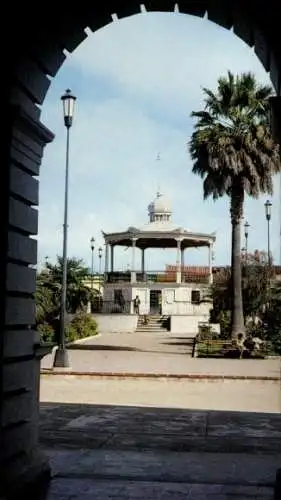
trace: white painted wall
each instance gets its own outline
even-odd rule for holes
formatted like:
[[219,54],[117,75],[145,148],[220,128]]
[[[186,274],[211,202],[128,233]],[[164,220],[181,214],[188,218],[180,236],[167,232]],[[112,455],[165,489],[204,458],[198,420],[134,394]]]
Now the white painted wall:
[[167,289],[163,289],[162,296],[162,313],[165,315],[183,315],[202,316],[209,315],[210,310],[212,307],[212,302],[204,302],[200,304],[191,304],[191,296],[192,290],[200,290],[201,296],[207,291],[203,289],[195,287],[180,287],[173,289],[171,288]]
[[136,315],[132,314],[128,315],[124,314],[95,314],[93,316],[97,322],[98,326],[98,333],[135,333],[137,326],[137,321],[138,319]]
[[198,327],[199,323],[208,321],[209,315],[196,316],[180,315],[171,315],[171,333],[176,333],[183,334],[187,336],[194,336],[198,334]]
[[131,313],[133,313],[133,301],[137,294],[140,299],[140,314],[142,315],[150,313],[150,290],[162,290],[162,314],[170,316],[175,315],[202,316],[207,315],[209,320],[209,312],[212,307],[212,302],[203,302],[200,304],[191,304],[191,296],[192,290],[200,290],[201,297],[207,293],[208,287],[197,286],[195,283],[184,286],[171,287],[164,284],[156,284],[154,283],[148,286],[144,286],[139,284],[130,284],[126,285],[122,284],[111,284],[105,285],[104,294],[104,301],[114,301],[114,289],[121,288],[126,301],[131,301]]

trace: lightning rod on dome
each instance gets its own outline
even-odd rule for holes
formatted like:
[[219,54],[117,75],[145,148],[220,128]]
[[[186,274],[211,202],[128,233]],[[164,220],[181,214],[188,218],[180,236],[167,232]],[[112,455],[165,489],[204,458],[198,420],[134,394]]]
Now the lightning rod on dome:
[[[158,183],[156,195],[158,199],[161,195],[160,186],[160,183]],[[156,157],[156,161],[159,162],[161,158],[160,156],[160,152],[158,152]]]

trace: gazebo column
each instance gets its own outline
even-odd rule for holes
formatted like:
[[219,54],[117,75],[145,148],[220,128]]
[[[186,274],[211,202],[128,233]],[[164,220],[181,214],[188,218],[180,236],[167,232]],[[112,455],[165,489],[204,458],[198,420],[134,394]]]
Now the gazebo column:
[[110,272],[113,273],[114,271],[114,245],[112,244],[110,244],[111,257],[110,260]]
[[136,267],[135,256],[136,244],[137,238],[132,238],[132,255],[131,272],[131,283],[135,283],[136,281]]
[[208,258],[209,276],[209,283],[210,285],[213,284],[213,279],[212,264],[213,246],[213,245],[211,242],[208,247]]
[[181,239],[177,239],[177,258],[176,265],[177,269],[176,274],[176,283],[181,283]]
[[106,280],[107,280],[107,277],[109,269],[109,245],[110,244],[106,243],[105,248],[105,255],[104,272]]
[[141,267],[142,279],[144,279],[145,269],[145,250],[143,247],[141,250]]
[[184,269],[185,261],[184,257],[186,256],[184,255],[185,249],[183,248],[181,248],[181,271],[183,274]]

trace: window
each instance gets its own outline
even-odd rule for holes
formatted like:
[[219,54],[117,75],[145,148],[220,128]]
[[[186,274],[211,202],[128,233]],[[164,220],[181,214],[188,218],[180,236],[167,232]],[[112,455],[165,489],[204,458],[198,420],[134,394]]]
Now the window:
[[200,304],[200,290],[192,290],[191,295],[191,303],[194,304]]

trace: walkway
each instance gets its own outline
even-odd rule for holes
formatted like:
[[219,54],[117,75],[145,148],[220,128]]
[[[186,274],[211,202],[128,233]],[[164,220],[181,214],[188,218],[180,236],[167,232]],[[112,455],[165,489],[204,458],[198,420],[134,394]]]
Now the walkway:
[[[46,500],[233,500],[272,500],[275,471],[281,464],[281,423],[280,360],[236,360],[192,359],[184,353],[184,338],[166,335],[108,334],[89,339],[79,348],[69,350],[71,365],[76,374],[51,374],[52,356],[43,360],[44,373],[41,377],[41,442],[51,460],[54,476]],[[224,379],[212,380],[213,375]]]
[[42,375],[41,380],[41,401],[43,402],[83,404],[102,404],[147,406],[189,409],[212,410],[228,410],[250,412],[258,412],[281,413],[281,397],[280,382],[252,380],[199,380],[159,378],[105,377],[96,377],[64,375]]
[[[88,339],[70,349],[69,354],[71,367],[74,372],[97,374],[101,373],[132,374],[188,375],[201,377],[210,375],[214,376],[235,377],[271,377],[280,378],[280,359],[255,360],[202,359],[190,358],[186,353],[186,337],[163,334],[140,333],[142,334],[104,334]],[[52,367],[53,355],[48,355],[42,361],[42,369],[48,370]]]

